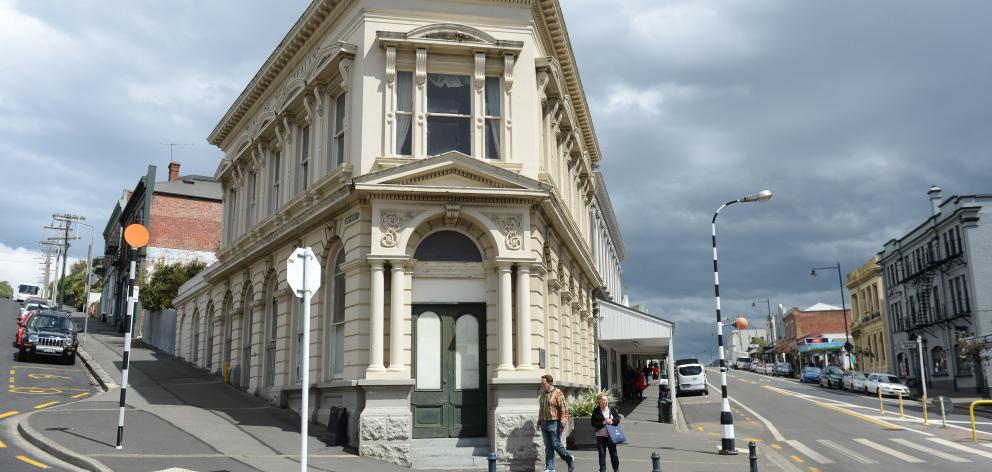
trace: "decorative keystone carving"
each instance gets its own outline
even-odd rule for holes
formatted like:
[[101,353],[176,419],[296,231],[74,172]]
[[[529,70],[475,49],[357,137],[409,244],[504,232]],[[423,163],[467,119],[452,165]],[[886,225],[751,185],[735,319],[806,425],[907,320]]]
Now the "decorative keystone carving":
[[446,204],[445,225],[452,226],[456,224],[459,217],[460,211],[460,205],[455,203]]
[[507,249],[514,250],[519,250],[522,246],[522,238],[520,232],[522,216],[520,215],[487,214],[486,216],[499,227],[505,238],[505,245]]
[[380,240],[380,245],[384,247],[393,247],[397,244],[400,232],[412,218],[418,215],[421,211],[382,210],[381,215],[380,222],[383,235]]

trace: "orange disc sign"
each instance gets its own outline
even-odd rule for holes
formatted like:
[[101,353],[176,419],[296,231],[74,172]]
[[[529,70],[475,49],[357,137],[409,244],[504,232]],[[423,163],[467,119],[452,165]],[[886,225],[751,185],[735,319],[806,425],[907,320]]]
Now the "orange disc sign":
[[149,232],[142,224],[132,224],[127,226],[124,232],[124,240],[132,247],[138,248],[143,247],[149,242]]

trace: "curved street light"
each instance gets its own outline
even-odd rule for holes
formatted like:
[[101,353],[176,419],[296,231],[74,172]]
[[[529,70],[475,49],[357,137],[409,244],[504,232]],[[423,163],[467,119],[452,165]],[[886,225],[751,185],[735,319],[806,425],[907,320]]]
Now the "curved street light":
[[842,313],[844,317],[845,337],[845,341],[844,348],[848,362],[848,367],[851,368],[850,355],[854,347],[850,341],[850,337],[848,325],[848,319],[846,307],[846,301],[844,295],[844,287],[842,279],[842,273],[839,261],[836,266],[826,267],[816,267],[811,269],[810,275],[811,279],[815,279],[817,275],[816,270],[836,270],[838,274],[838,280],[840,288],[842,307]]
[[716,321],[718,345],[718,350],[720,365],[721,393],[722,397],[720,422],[722,436],[720,454],[729,455],[736,455],[733,421],[729,402],[726,375],[727,369],[723,341],[723,323],[721,317],[721,311],[717,254],[716,221],[720,211],[731,204],[738,203],[767,202],[772,196],[772,192],[766,189],[754,194],[739,198],[728,202],[720,206],[715,212],[711,221],[714,277],[716,312]]

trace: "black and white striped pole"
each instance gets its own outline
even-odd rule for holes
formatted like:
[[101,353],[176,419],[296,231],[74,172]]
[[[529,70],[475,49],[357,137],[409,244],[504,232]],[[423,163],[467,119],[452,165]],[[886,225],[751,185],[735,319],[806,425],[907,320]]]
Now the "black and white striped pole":
[[772,194],[770,190],[764,190],[758,193],[727,202],[719,207],[714,214],[711,222],[712,234],[713,263],[716,310],[716,322],[719,358],[722,402],[720,422],[721,426],[721,445],[720,454],[731,455],[737,454],[734,442],[734,425],[728,396],[727,379],[726,375],[727,371],[723,340],[723,324],[721,316],[716,230],[716,220],[721,210],[734,203],[765,202],[771,198]]
[[138,250],[147,244],[149,236],[147,229],[139,224],[131,224],[124,230],[124,238],[130,249],[129,278],[125,324],[125,334],[122,364],[122,379],[120,392],[118,424],[117,428],[116,449],[123,449],[124,418],[126,407],[126,394],[128,382],[129,357],[131,345],[131,338],[135,300],[134,299],[134,291],[136,276],[136,269]]

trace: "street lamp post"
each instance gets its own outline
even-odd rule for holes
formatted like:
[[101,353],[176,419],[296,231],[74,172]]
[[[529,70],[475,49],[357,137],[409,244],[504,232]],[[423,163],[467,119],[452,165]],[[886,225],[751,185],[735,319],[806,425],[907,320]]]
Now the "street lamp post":
[[838,274],[838,280],[840,289],[842,305],[842,312],[844,317],[845,337],[844,352],[845,350],[847,361],[847,368],[851,368],[850,355],[853,350],[853,345],[850,341],[847,312],[846,307],[846,301],[844,295],[844,288],[842,278],[842,273],[839,261],[836,266],[824,267],[818,267],[812,268],[810,275],[812,279],[816,279],[816,270],[825,270],[829,269],[836,270]]
[[85,280],[83,312],[84,318],[84,331],[82,340],[84,344],[88,332],[88,321],[89,315],[87,311],[88,300],[90,295],[91,281],[93,269],[92,264],[92,250],[95,231],[95,227],[89,224],[77,221],[78,224],[88,227],[90,229],[91,235],[87,253]]
[[734,444],[734,426],[728,397],[727,378],[727,367],[723,344],[723,324],[721,316],[716,230],[716,220],[721,210],[730,205],[736,203],[767,202],[772,196],[772,191],[764,190],[760,192],[727,202],[719,207],[714,214],[711,222],[715,295],[717,336],[720,365],[721,393],[722,397],[720,422],[722,436],[720,454],[729,455],[736,455],[737,451]]
[[752,308],[756,308],[756,303],[763,301],[766,303],[767,309],[767,320],[770,325],[771,329],[770,333],[765,334],[770,337],[770,340],[766,340],[770,345],[774,346],[777,340],[776,332],[776,328],[775,321],[770,312],[770,302],[767,298],[765,299],[752,301]]

